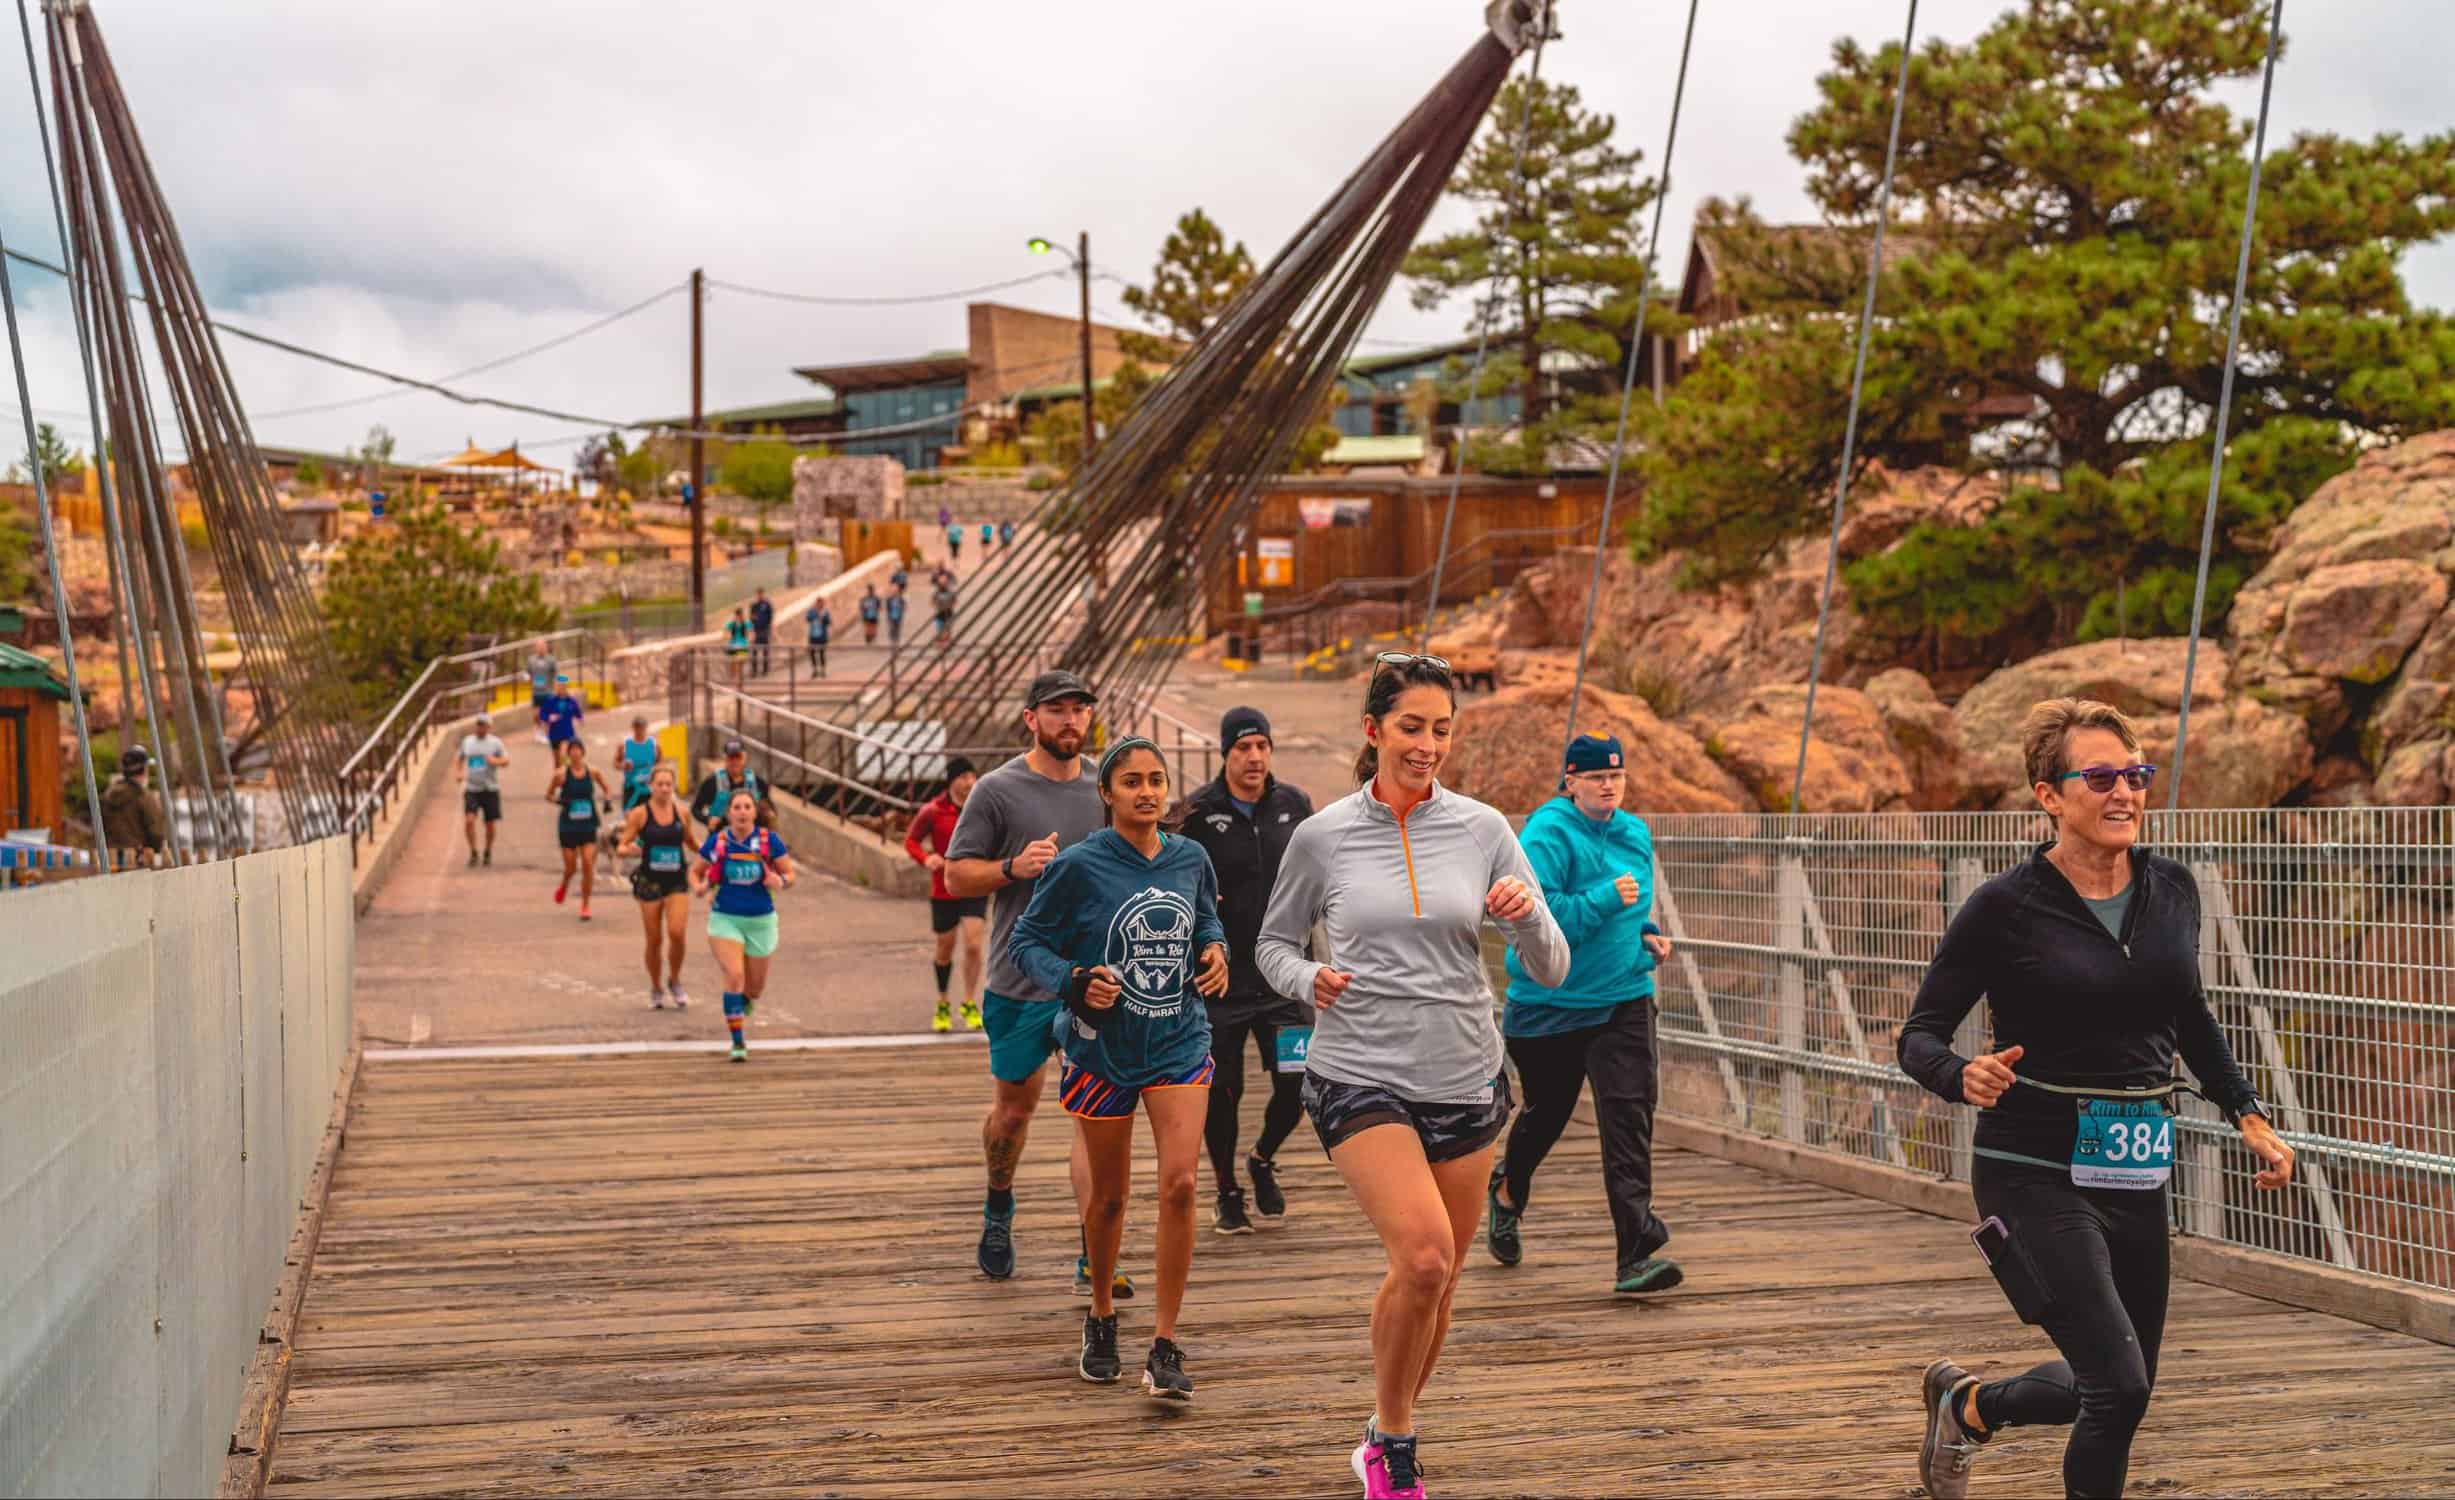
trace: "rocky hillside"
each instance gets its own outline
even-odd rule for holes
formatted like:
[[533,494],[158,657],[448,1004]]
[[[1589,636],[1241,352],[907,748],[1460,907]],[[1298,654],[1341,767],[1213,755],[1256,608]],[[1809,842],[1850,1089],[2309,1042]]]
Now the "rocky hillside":
[[[2223,638],[2202,641],[2191,709],[2188,807],[2438,803],[2455,799],[2455,430],[2377,450],[2314,494],[2281,529],[2269,562],[2239,592]],[[1616,555],[1606,561],[1581,727],[1613,730],[1629,747],[1633,805],[1650,810],[1780,810],[1788,804],[1823,567],[1821,541],[1796,545],[1761,583],[1699,594],[1673,588],[1677,557],[1639,567]],[[2110,700],[2139,720],[2150,760],[2171,761],[2187,644],[2182,638],[2094,642],[2004,662],[2004,641],[1947,642],[1914,668],[1859,625],[1843,590],[1837,595],[1801,804],[1811,812],[2029,807],[2016,738],[2018,720],[2037,699],[2068,693]],[[1452,782],[1507,809],[1528,807],[1552,790],[1593,560],[1588,548],[1524,575],[1498,605],[1458,624],[1439,645],[1499,647],[1504,688],[1466,708]],[[1998,497],[1987,481],[1931,471],[1894,478],[1854,512],[1843,534],[1845,560],[1889,548],[1919,519],[1973,516]]]

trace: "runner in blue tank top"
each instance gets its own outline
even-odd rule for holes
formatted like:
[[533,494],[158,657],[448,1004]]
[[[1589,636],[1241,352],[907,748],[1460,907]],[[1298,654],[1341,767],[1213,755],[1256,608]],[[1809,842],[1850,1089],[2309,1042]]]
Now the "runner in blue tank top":
[[649,774],[661,759],[659,747],[649,733],[649,720],[643,715],[635,715],[631,723],[631,736],[618,743],[613,759],[613,765],[622,782],[622,810],[626,813],[646,800],[649,794]]
[[714,895],[706,932],[726,984],[723,1001],[735,1062],[747,1061],[745,1029],[756,1000],[763,992],[770,964],[779,944],[779,925],[772,893],[794,883],[795,873],[785,841],[757,824],[758,802],[748,789],[736,789],[727,799],[723,825],[709,833],[698,852],[700,863],[696,875],[701,891]]
[[1120,1377],[1113,1284],[1131,1175],[1132,1121],[1138,1102],[1149,1112],[1158,1160],[1160,1211],[1157,1222],[1155,1337],[1142,1374],[1143,1391],[1159,1400],[1188,1401],[1194,1391],[1173,1336],[1188,1274],[1194,1237],[1195,1183],[1213,1071],[1205,997],[1223,993],[1229,980],[1227,954],[1210,857],[1193,841],[1161,832],[1159,823],[1168,801],[1166,765],[1155,745],[1138,737],[1117,741],[1099,763],[1098,784],[1110,825],[1057,855],[1042,875],[1008,942],[1012,959],[1037,984],[1063,998],[1050,1020],[1065,1057],[1060,1099],[1077,1124],[1092,1178],[1084,1222],[1093,1306],[1083,1325],[1078,1371],[1087,1380],[1106,1384]]

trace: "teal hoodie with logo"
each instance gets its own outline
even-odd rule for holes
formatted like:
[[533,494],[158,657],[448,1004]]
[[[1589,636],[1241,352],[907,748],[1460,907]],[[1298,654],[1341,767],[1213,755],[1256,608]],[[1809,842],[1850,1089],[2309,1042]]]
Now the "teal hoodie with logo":
[[1211,1039],[1207,1010],[1193,984],[1202,952],[1226,936],[1217,908],[1215,875],[1206,851],[1190,839],[1164,833],[1157,857],[1148,858],[1112,829],[1104,828],[1059,854],[1043,872],[1009,939],[1008,954],[1030,979],[1051,993],[1064,994],[1074,968],[1107,967],[1122,985],[1113,1020],[1097,1030],[1081,1024],[1064,1006],[1052,1007],[1067,1061],[1121,1087],[1138,1088],[1181,1077],[1209,1055]]
[[[1650,920],[1654,893],[1654,859],[1649,828],[1640,817],[1619,808],[1606,820],[1592,819],[1563,794],[1546,801],[1531,814],[1518,838],[1571,954],[1567,977],[1557,985],[1544,985],[1525,972],[1514,944],[1507,953],[1508,993],[1503,1019],[1504,1035],[1525,1037],[1551,1035],[1600,1024],[1608,1008],[1655,993],[1654,960],[1642,939],[1661,930]],[[1635,875],[1640,896],[1634,904],[1623,903],[1615,884],[1622,873]]]

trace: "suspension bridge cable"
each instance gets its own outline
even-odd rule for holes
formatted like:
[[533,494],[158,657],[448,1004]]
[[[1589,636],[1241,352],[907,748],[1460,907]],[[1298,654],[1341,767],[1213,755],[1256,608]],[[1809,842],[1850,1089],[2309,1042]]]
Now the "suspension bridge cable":
[[1632,333],[1610,469],[1598,528],[1595,555],[1568,712],[1565,739],[1574,740],[1610,537],[1610,523],[1623,463],[1660,242],[1683,103],[1699,0],[1691,0],[1682,46],[1646,257],[1635,321]]
[[709,286],[749,296],[792,303],[827,306],[902,306],[951,301],[991,292],[1006,290],[1046,280],[1074,278],[1076,272],[1058,267],[1003,281],[936,293],[895,296],[842,296],[802,293],[763,288],[712,278],[707,279]]
[[2180,803],[2195,675],[2239,351],[2242,315],[2256,219],[2275,68],[2280,44],[2282,0],[2273,0],[2259,107],[2255,127],[2247,196],[2238,250],[2225,360],[2213,430],[2213,446],[2196,569],[2192,608],[2167,805],[2173,811]]
[[[1496,293],[1485,301],[1478,318],[1477,341],[1460,412],[1459,447],[1443,517],[1434,567],[1417,649],[1429,650],[1434,617],[1438,608],[1456,508],[1463,480],[1468,419],[1476,400],[1498,298]],[[1534,35],[1526,89],[1513,150],[1512,177],[1520,194],[1524,189],[1524,165],[1544,48],[1552,30],[1553,18],[1548,0],[1541,7]],[[1501,273],[1501,248],[1509,227],[1506,215],[1490,240],[1493,261],[1492,280],[1496,289]],[[1521,413],[1521,422],[1531,421],[1531,413]],[[1514,194],[1509,208],[1515,209]]]
[[[618,311],[606,315],[556,337],[471,367],[434,377],[438,383],[450,382],[493,371],[564,345],[644,311],[687,290],[687,283],[675,283]],[[333,401],[252,414],[251,421],[260,422],[300,415],[337,410],[396,398],[408,392],[395,389]]]
[[1862,404],[1864,378],[1870,345],[1897,152],[1915,38],[1918,0],[1908,0],[1907,16],[1891,116],[1866,287],[1861,311],[1844,442],[1836,483],[1826,561],[1789,809],[1794,816],[1800,808],[1806,762],[1837,569],[1837,558]]

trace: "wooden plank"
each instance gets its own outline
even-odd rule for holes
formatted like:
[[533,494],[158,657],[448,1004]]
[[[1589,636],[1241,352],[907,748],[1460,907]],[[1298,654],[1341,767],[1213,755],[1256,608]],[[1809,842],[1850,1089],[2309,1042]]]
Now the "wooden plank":
[[[1083,1304],[1069,1294],[1073,1239],[1061,1117],[1046,1113],[1018,1177],[1020,1276],[991,1284],[970,1268],[980,1194],[976,1052],[772,1053],[739,1070],[675,1056],[368,1066],[336,1169],[266,1494],[284,1496],[747,1493],[1312,1495],[1346,1488],[1354,1429],[1371,1404],[1366,1330],[1379,1247],[1308,1132],[1280,1154],[1292,1214],[1254,1236],[1200,1239],[1181,1330],[1200,1393],[1193,1409],[1162,1414],[1129,1390],[1086,1387],[1070,1369]],[[2004,1309],[1958,1226],[1666,1144],[1656,1197],[1690,1279],[1676,1295],[1635,1301],[1611,1297],[1612,1239],[1591,1126],[1574,1124],[1537,1180],[1523,1265],[1503,1270],[1475,1250],[1421,1423],[1442,1494],[1903,1494],[1915,1481],[1917,1371],[1942,1348],[1987,1371],[2018,1370],[2052,1352]],[[2176,1286],[2166,1374],[2132,1469],[2139,1492],[2455,1493],[2455,1439],[2439,1418],[2455,1350],[2185,1282]],[[2045,1493],[2058,1482],[2059,1434],[2015,1434],[1986,1452],[1986,1492]],[[1128,1269],[1150,1265],[1148,1157],[1128,1221]],[[1147,1299],[1121,1304],[1129,1356],[1149,1332]]]

